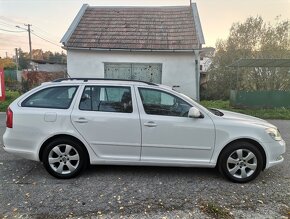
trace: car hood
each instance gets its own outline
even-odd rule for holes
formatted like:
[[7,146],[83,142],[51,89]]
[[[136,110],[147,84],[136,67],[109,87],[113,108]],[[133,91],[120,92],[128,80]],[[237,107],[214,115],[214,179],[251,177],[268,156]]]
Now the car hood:
[[224,114],[222,117],[223,119],[227,119],[232,120],[244,122],[248,123],[255,124],[267,127],[271,127],[275,128],[277,127],[273,125],[265,120],[255,117],[239,113],[229,111],[225,110],[218,110]]

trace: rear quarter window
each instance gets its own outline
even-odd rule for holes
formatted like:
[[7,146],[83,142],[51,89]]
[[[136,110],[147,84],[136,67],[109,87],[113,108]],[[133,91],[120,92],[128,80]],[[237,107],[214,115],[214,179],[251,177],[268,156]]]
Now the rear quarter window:
[[57,86],[55,87],[51,87],[43,89],[31,95],[22,102],[21,105],[23,107],[27,107],[46,108],[65,109],[69,108],[77,90],[78,86]]

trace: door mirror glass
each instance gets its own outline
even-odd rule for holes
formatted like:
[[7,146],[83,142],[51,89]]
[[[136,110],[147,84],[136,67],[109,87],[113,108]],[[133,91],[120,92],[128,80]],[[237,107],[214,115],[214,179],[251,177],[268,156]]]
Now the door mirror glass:
[[202,118],[203,116],[199,110],[195,107],[191,107],[189,110],[188,115],[188,117],[193,118]]

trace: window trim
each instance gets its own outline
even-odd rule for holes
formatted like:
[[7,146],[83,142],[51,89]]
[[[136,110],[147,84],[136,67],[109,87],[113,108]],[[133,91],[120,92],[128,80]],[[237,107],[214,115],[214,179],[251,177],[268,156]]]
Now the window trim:
[[[20,102],[21,107],[30,108],[35,108],[52,109],[61,109],[65,110],[70,108],[74,99],[79,88],[79,85],[68,85],[66,86],[52,86],[46,87],[42,89],[40,89],[33,93],[29,95],[23,100],[22,99],[21,104]],[[25,105],[28,101],[28,99],[45,90],[51,89],[54,88],[64,88],[62,87],[76,88],[73,94],[69,104],[68,103],[68,107],[64,108],[65,107],[53,107],[35,106],[25,106],[24,103]]]

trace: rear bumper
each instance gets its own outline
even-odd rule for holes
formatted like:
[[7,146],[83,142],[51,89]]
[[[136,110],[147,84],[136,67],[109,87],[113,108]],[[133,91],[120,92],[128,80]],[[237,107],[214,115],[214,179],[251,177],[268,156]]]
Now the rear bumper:
[[21,138],[17,138],[13,137],[15,135],[11,135],[10,132],[12,130],[7,129],[6,130],[3,136],[3,145],[4,145],[3,149],[7,152],[26,159],[37,161],[39,161],[38,150],[36,150],[36,145],[33,139],[35,138],[31,137],[26,137],[26,139]]
[[31,160],[39,161],[39,160],[38,156],[34,153],[35,152],[22,150],[16,149],[11,148],[13,147],[8,147],[4,146],[3,149],[7,152],[23,158]]

